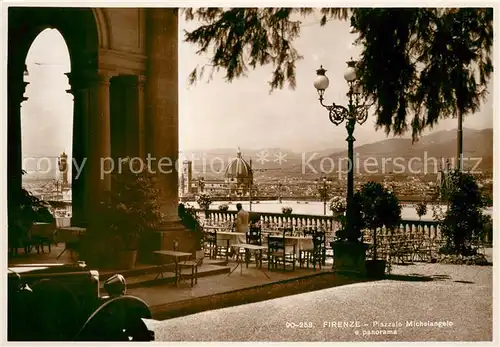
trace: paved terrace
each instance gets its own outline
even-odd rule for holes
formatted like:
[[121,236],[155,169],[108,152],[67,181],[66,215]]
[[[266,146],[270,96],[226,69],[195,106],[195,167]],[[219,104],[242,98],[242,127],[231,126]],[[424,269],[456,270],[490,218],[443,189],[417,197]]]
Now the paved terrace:
[[[151,309],[155,319],[162,319],[176,317],[211,309],[243,304],[296,293],[355,282],[356,280],[338,277],[333,281],[335,277],[331,272],[331,263],[322,269],[304,268],[295,267],[295,271],[267,271],[266,262],[261,270],[255,268],[255,264],[251,263],[248,268],[238,269],[229,275],[230,270],[236,266],[235,262],[230,260],[229,265],[223,260],[212,260],[205,258],[203,264],[198,271],[199,276],[198,283],[191,289],[188,276],[177,288],[174,283],[175,274],[171,272],[163,272],[163,279],[155,279],[158,273],[158,268],[154,265],[137,264],[136,268],[132,270],[108,269],[99,269],[101,282],[116,273],[121,273],[126,277],[129,290],[128,294],[138,296],[147,302]],[[64,253],[59,259],[55,259],[65,248],[60,244],[52,247],[51,253],[42,253],[38,254],[34,251],[27,255],[21,254],[17,257],[8,259],[10,267],[20,263],[26,264],[65,263],[72,262],[69,252]],[[269,278],[264,274],[262,270],[268,274]],[[191,270],[186,270],[186,276]]]
[[[156,331],[160,340],[220,340],[247,341],[252,340],[277,341],[365,341],[396,340],[400,341],[435,340],[490,340],[492,335],[492,266],[449,265],[420,263],[404,266],[394,265],[392,274],[382,281],[367,281],[337,276],[331,272],[331,266],[318,270],[297,268],[292,272],[271,271],[268,278],[251,263],[249,268],[238,269],[228,277],[229,271],[237,264],[206,260],[200,270],[198,284],[191,288],[188,279],[177,287],[173,283],[174,273],[164,273],[165,280],[153,280],[157,272],[155,266],[139,265],[133,271],[105,270],[100,271],[102,280],[118,272],[125,274],[129,287],[128,294],[138,296],[148,303],[156,320],[174,318],[163,322],[149,322]],[[430,337],[425,329],[407,330],[402,336],[359,338],[348,331],[314,329],[305,333],[283,328],[283,321],[292,319],[298,312],[302,316],[315,321],[326,319],[353,319],[359,316],[373,321],[379,318],[403,320],[413,317],[420,319],[452,319],[457,327],[448,330],[442,329]],[[252,329],[243,329],[239,334],[228,333],[226,327],[234,323],[228,317],[248,316],[256,323],[262,312],[276,309],[276,305],[290,308],[277,309],[277,318],[270,321],[268,315],[265,320],[270,328],[262,327],[258,336],[247,335]],[[51,253],[22,255],[9,261],[9,265],[16,262],[44,263],[53,262],[63,248],[59,246],[53,248]],[[187,326],[207,320],[217,322],[209,336],[204,329],[194,333]],[[58,262],[68,262],[68,257],[65,253]],[[487,249],[487,257],[492,261],[492,249]],[[282,329],[283,333],[273,334]]]
[[[341,342],[390,341],[489,341],[493,340],[492,266],[476,266],[433,264],[416,264],[405,266],[394,266],[393,274],[384,280],[341,285],[331,276],[330,288],[298,294],[291,292],[287,296],[249,304],[208,311],[163,321],[148,321],[148,325],[155,331],[157,341],[298,341],[306,342],[323,341]],[[452,322],[446,326],[422,326],[420,322]],[[345,327],[342,322],[353,322],[360,327]],[[397,328],[382,324],[401,324]],[[304,327],[289,325],[304,322]]]

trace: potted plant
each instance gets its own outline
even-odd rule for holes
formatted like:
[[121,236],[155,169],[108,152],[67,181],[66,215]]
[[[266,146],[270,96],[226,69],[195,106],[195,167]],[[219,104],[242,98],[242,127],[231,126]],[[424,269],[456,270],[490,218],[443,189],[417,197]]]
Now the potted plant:
[[286,217],[287,217],[291,216],[293,211],[292,207],[288,206],[284,206],[283,208],[282,206],[282,214]]
[[427,211],[427,203],[424,201],[420,201],[422,202],[417,203],[415,207],[416,212],[419,218],[420,221],[421,219],[421,217],[425,215],[426,215]]
[[[13,198],[9,203],[8,217],[8,243],[16,255],[18,247],[24,247],[28,238],[30,229],[35,222],[54,223],[55,225],[55,219],[50,210],[50,205],[46,202],[38,198],[26,189],[21,188],[18,195]],[[25,252],[27,249],[25,246]]]
[[220,204],[218,208],[220,211],[225,212],[229,210],[229,205],[225,203],[221,204]]
[[367,244],[362,242],[361,231],[363,225],[361,217],[361,209],[358,195],[354,195],[351,203],[352,217],[351,226],[347,226],[347,200],[345,204],[345,213],[342,213],[343,207],[342,199],[334,199],[333,219],[339,223],[340,227],[335,234],[335,240],[330,243],[334,254],[334,260],[333,269],[335,273],[347,276],[364,277],[366,273],[366,264],[365,264]]
[[109,248],[106,252],[108,256],[108,261],[113,259],[116,266],[121,269],[131,269],[135,267],[141,236],[143,232],[156,226],[163,220],[163,214],[160,209],[160,191],[156,186],[152,175],[145,171],[135,173],[127,167],[120,173],[113,174],[111,178],[112,184],[112,190],[107,192],[104,199],[100,203],[100,212],[99,235],[94,235],[98,238],[104,239],[104,244]]
[[195,253],[196,259],[203,259],[204,255],[203,246],[203,229],[199,221],[196,211],[193,207],[185,205],[181,203],[178,207],[178,214],[182,224],[189,230],[191,231],[195,239]]
[[373,258],[366,261],[366,270],[367,276],[378,278],[383,277],[385,273],[386,263],[386,259],[377,259],[377,229],[384,228],[391,230],[399,226],[401,219],[401,206],[397,198],[394,193],[379,183],[373,182],[368,182],[362,186],[360,190],[355,193],[355,196],[360,208],[363,227],[368,229],[372,232],[373,246]]
[[[346,200],[344,197],[340,196],[336,196],[331,199],[329,203],[329,207],[330,211],[332,211],[334,221],[336,221],[340,226],[339,230],[342,230],[345,228],[345,224],[346,220],[345,213],[347,209],[347,205]],[[341,232],[342,235],[342,231]]]
[[209,193],[203,192],[199,194],[196,200],[196,201],[202,210],[204,210],[205,214],[205,218],[208,219],[209,217],[209,209],[212,202],[212,198]]

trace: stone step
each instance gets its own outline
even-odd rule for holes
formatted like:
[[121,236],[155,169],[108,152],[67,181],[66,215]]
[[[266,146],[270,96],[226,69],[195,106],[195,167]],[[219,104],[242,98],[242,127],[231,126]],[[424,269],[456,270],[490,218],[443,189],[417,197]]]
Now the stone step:
[[[158,272],[158,268],[156,265],[153,270],[134,276],[125,276],[127,283],[127,288],[133,288],[157,285],[168,283],[175,283],[175,273],[170,271],[163,272],[163,276],[160,275],[157,279]],[[228,273],[230,272],[230,267],[217,265],[207,264],[204,262],[202,266],[198,267],[198,277],[202,277],[213,276]],[[190,282],[191,270],[189,269],[182,269],[183,278]],[[101,281],[101,290],[104,290],[103,285],[105,281]]]
[[100,280],[104,282],[106,280],[112,276],[116,274],[120,274],[127,278],[130,277],[139,276],[157,271],[158,265],[139,265],[135,267],[137,268],[126,270],[121,269],[111,270],[103,270],[99,271]]
[[224,259],[214,259],[204,258],[203,262],[204,266],[205,264],[210,265],[214,265],[227,266],[227,261]]

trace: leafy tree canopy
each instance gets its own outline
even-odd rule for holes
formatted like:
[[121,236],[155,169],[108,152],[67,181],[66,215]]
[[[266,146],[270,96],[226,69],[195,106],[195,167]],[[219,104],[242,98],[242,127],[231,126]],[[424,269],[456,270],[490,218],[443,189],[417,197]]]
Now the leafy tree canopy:
[[458,254],[467,255],[471,253],[472,249],[472,244],[474,237],[481,237],[487,228],[489,228],[489,218],[485,216],[482,210],[486,202],[480,189],[477,184],[476,179],[470,174],[456,170],[449,174],[449,179],[450,183],[449,187],[448,202],[449,207],[444,215],[444,219],[441,222],[441,229],[445,237],[448,249]]
[[[349,20],[353,31],[359,36],[356,41],[363,49],[358,65],[360,82],[366,98],[374,103],[377,127],[385,129],[386,133],[402,134],[411,129],[415,141],[424,129],[433,126],[442,118],[475,112],[486,94],[493,67],[491,58],[493,42],[493,8],[487,8],[359,8],[355,9],[337,8],[325,8],[318,10],[322,13],[321,25],[332,19]],[[280,89],[286,84],[293,89],[296,85],[296,62],[302,58],[292,43],[300,35],[301,23],[300,18],[313,14],[315,10],[308,8],[200,8],[184,10],[185,20],[197,20],[202,24],[196,29],[185,33],[185,40],[198,46],[198,54],[210,53],[210,65],[213,71],[224,70],[226,80],[230,82],[258,66],[273,65],[273,75],[269,82],[271,90]],[[193,69],[190,78],[192,83],[203,77],[204,67]]]
[[354,194],[354,198],[357,208],[360,212],[362,221],[365,227],[372,230],[383,227],[390,229],[398,226],[401,220],[401,206],[395,194],[381,184],[376,182],[371,181],[366,183]]

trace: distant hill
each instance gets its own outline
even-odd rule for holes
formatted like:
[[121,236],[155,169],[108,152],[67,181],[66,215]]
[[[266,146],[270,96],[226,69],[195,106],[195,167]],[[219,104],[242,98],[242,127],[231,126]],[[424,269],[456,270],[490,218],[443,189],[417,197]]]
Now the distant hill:
[[[411,138],[392,138],[355,147],[357,172],[366,173],[370,171],[378,173],[402,173],[402,164],[405,168],[405,173],[421,173],[425,171],[430,174],[436,171],[436,163],[443,162],[448,158],[454,158],[456,154],[456,130],[434,132],[422,137],[418,142],[412,143]],[[328,148],[304,153],[298,153],[285,148],[265,148],[255,149],[241,148],[242,157],[248,161],[252,160],[252,165],[256,176],[294,176],[315,174],[304,164],[309,163],[320,175],[322,170],[326,175],[334,164],[333,172],[339,168],[345,172],[346,168],[347,149]],[[464,151],[464,167],[469,170],[481,158],[478,170],[491,172],[493,167],[493,128],[479,130],[473,129],[464,129],[463,147]],[[216,149],[183,151],[179,155],[180,160],[188,159],[193,161],[194,176],[219,177],[223,175],[226,165],[237,156],[237,148],[220,148]],[[365,171],[361,163],[365,163]],[[427,159],[427,165],[423,164]]]
[[[424,136],[413,144],[411,139],[403,138],[393,138],[373,143],[362,145],[355,148],[357,172],[366,173],[372,171],[390,173],[394,171],[399,172],[404,169],[400,166],[405,165],[408,174],[434,171],[437,165],[449,158],[454,163],[457,150],[456,129],[455,130],[441,131]],[[480,165],[475,170],[492,171],[493,165],[493,128],[480,130],[472,129],[464,129],[463,136],[464,169],[472,169],[476,164]],[[318,157],[308,163],[318,172],[322,162],[324,168],[329,168],[332,163],[343,170],[347,169],[346,162],[347,150],[332,153],[328,156]],[[294,172],[303,168],[293,167]],[[313,173],[311,168],[308,173]]]

